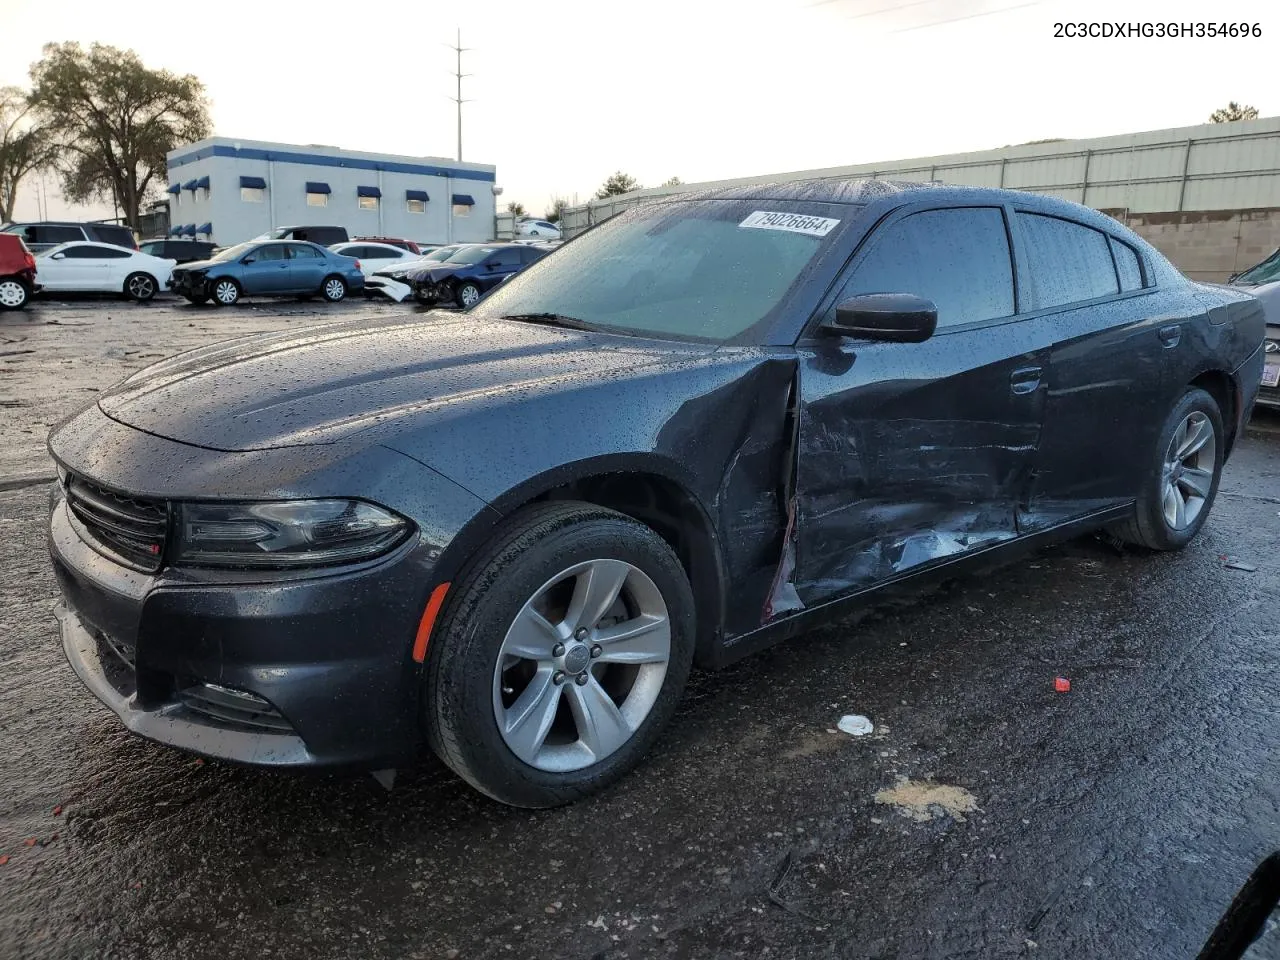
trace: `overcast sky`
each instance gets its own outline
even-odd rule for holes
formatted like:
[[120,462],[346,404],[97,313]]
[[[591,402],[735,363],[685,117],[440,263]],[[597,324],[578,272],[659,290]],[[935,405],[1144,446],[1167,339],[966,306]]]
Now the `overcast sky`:
[[[502,0],[444,5],[411,0],[313,4],[223,1],[214,5],[0,0],[0,84],[27,84],[27,67],[47,41],[97,41],[135,49],[148,65],[193,73],[205,83],[217,135],[425,156],[454,157],[454,27],[461,27],[464,53],[464,160],[496,164],[504,201],[517,199],[538,215],[555,195],[585,200],[611,172],[621,168],[651,187],[676,174],[687,182],[980,149],[1050,137],[1076,138],[1195,124],[1232,99],[1256,105],[1264,116],[1280,113],[1280,17],[1272,0],[901,0],[647,0],[643,4],[604,0]],[[1214,13],[1234,21],[1262,22],[1262,39],[1054,39],[1055,21],[1204,21]],[[48,181],[51,216],[102,214],[61,204]],[[37,215],[30,182],[17,203],[19,219]]]

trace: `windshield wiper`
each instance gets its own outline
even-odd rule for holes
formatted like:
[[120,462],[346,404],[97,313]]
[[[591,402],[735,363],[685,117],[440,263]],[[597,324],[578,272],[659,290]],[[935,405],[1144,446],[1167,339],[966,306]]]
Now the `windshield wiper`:
[[555,313],[545,312],[535,312],[505,315],[500,318],[561,327],[578,330],[593,331],[597,328],[587,322],[571,317]]

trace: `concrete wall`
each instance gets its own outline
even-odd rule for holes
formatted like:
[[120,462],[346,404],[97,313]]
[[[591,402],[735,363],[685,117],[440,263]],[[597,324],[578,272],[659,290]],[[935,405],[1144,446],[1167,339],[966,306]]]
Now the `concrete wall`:
[[1227,211],[1186,211],[1179,213],[1124,214],[1120,211],[1109,211],[1167,256],[1182,272],[1193,279],[1211,282],[1224,282],[1230,276],[1258,263],[1280,246],[1280,207]]
[[[422,157],[408,157],[340,150],[336,148],[211,138],[171,152],[167,158],[170,188],[208,177],[209,187],[169,193],[171,226],[212,223],[211,239],[222,245],[238,243],[281,226],[305,224],[344,225],[353,236],[392,236],[433,243],[489,240],[493,238],[495,206],[493,166]],[[259,177],[268,184],[259,203],[242,198],[240,177]],[[324,206],[307,205],[306,182],[325,182],[331,191]],[[359,207],[358,187],[374,187],[382,192],[374,210]],[[408,190],[424,191],[430,196],[424,212],[410,212],[406,196]],[[453,204],[454,195],[471,197],[475,203],[469,206]]]

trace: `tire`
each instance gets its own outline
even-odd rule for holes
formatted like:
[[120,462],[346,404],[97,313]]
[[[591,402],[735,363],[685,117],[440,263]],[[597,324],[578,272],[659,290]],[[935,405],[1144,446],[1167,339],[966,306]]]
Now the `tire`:
[[[584,503],[566,502],[540,505],[517,514],[456,580],[431,640],[422,702],[427,741],[443,761],[464,779],[495,800],[517,807],[546,808],[571,802],[606,787],[637,765],[676,709],[692,663],[695,626],[694,603],[686,572],[669,546],[651,528],[621,513]],[[582,632],[566,634],[575,618],[567,598],[599,570],[602,583],[624,573],[619,597],[583,638]],[[512,717],[531,693],[531,703],[550,705],[539,715],[554,718],[553,726],[529,727],[531,747],[517,754],[516,735],[504,735],[498,716]],[[553,597],[559,608],[546,607],[548,620],[558,620],[567,646],[525,614],[528,606]],[[620,726],[599,723],[600,736],[584,737],[578,718],[588,705],[599,712],[589,716],[622,721]],[[538,661],[503,654],[514,637],[526,637]],[[643,625],[630,640],[605,640],[608,630],[625,631],[628,623]],[[667,635],[657,615],[665,608]],[[520,626],[532,627],[534,634],[519,633]]]
[[[1226,436],[1218,404],[1210,394],[1198,388],[1188,388],[1166,417],[1137,497],[1134,514],[1128,519],[1109,528],[1113,535],[1127,543],[1153,550],[1167,551],[1182,549],[1197,535],[1212,507],[1220,481]],[[1212,431],[1198,446],[1183,455],[1203,433],[1206,426]]]
[[347,284],[341,277],[334,275],[325,278],[321,285],[320,293],[327,302],[334,303],[341,302],[347,295]]
[[158,288],[157,279],[144,272],[138,272],[129,275],[124,282],[123,291],[125,296],[138,302],[146,302],[154,298]]
[[29,300],[31,295],[30,287],[20,279],[13,277],[0,278],[0,310],[15,310],[24,308]]
[[481,293],[477,285],[471,282],[464,282],[456,288],[454,296],[456,304],[463,309],[473,305],[480,299]]
[[210,290],[214,304],[221,306],[231,306],[237,303],[242,296],[243,292],[238,282],[230,278],[220,278],[210,283]]

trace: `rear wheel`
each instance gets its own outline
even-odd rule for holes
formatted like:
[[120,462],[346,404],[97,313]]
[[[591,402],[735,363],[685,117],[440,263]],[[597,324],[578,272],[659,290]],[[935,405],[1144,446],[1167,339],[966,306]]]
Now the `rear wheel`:
[[22,280],[13,277],[0,279],[0,309],[9,310],[16,310],[25,306],[30,296],[30,291],[28,287]]
[[1155,550],[1180,550],[1194,538],[1207,518],[1217,492],[1225,450],[1225,433],[1218,404],[1210,394],[1198,388],[1189,388],[1174,406],[1166,418],[1137,498],[1133,516],[1112,528],[1112,532],[1125,542]]
[[480,299],[481,293],[478,286],[471,282],[464,282],[458,286],[455,292],[455,299],[459,307],[467,308],[473,305]]
[[157,282],[150,274],[140,272],[129,275],[125,280],[124,291],[127,296],[139,302],[149,301],[154,297],[157,291]]
[[321,294],[325,300],[332,303],[340,301],[344,299],[347,293],[347,284],[342,278],[335,275],[326,278],[323,283],[321,289]]
[[215,303],[219,306],[231,306],[238,302],[242,293],[239,285],[235,280],[228,278],[222,278],[212,282],[212,296]]
[[545,504],[518,515],[459,579],[432,640],[424,696],[428,740],[443,760],[462,777],[493,798],[518,807],[541,808],[567,803],[605,787],[637,764],[673,713],[691,667],[694,638],[694,605],[688,580],[676,555],[653,530],[624,514],[582,503]]

